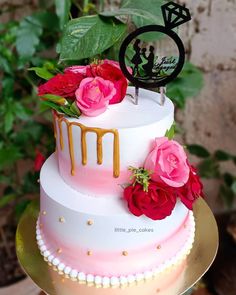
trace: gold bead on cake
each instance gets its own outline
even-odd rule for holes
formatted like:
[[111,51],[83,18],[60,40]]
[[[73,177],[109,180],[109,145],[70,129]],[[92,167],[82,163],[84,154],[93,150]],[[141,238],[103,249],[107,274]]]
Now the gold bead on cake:
[[60,223],[65,223],[65,218],[64,217],[60,217],[59,220]]
[[122,254],[124,256],[128,256],[128,252],[127,251],[123,251]]
[[88,220],[87,223],[87,225],[91,226],[92,224],[93,226],[94,221],[92,220]]

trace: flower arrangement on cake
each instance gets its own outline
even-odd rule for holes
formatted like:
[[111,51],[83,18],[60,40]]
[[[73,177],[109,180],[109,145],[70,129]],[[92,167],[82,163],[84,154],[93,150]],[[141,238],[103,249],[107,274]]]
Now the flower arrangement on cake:
[[132,174],[131,179],[133,180],[131,184],[124,189],[124,197],[128,204],[129,209],[131,213],[137,216],[145,215],[154,220],[160,220],[170,216],[176,204],[177,199],[180,199],[183,204],[190,210],[192,210],[194,202],[201,196],[203,196],[203,186],[197,173],[195,168],[189,163],[183,147],[177,142],[173,140],[169,140],[168,137],[156,138],[153,149],[147,157],[143,168],[138,168],[130,167]]
[[114,104],[119,103],[122,101],[126,94],[128,82],[120,69],[118,62],[106,59],[101,61],[97,60],[89,65],[83,66],[73,66],[65,68],[63,73],[58,74],[43,84],[38,87],[38,94],[46,105],[61,113],[63,113],[70,117],[79,117],[81,113],[87,116],[97,116],[105,112],[109,104]]

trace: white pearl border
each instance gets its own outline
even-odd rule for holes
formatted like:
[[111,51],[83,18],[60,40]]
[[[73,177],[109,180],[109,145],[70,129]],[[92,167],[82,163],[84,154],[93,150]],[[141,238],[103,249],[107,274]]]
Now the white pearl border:
[[187,241],[180,251],[173,257],[164,263],[160,265],[156,268],[149,271],[143,273],[139,273],[132,275],[116,277],[114,276],[110,277],[95,276],[91,274],[85,274],[84,272],[80,272],[62,263],[58,257],[53,255],[58,253],[51,253],[47,248],[44,242],[42,237],[42,233],[39,224],[39,220],[37,221],[36,232],[36,238],[39,249],[46,262],[56,271],[61,275],[67,278],[69,278],[73,281],[77,281],[82,284],[86,284],[90,286],[94,285],[97,287],[101,287],[105,288],[112,287],[123,287],[134,283],[153,278],[168,270],[172,267],[181,263],[191,251],[194,242],[195,232],[195,223],[194,216],[192,211],[190,211],[189,220],[190,227],[189,232],[189,236]]

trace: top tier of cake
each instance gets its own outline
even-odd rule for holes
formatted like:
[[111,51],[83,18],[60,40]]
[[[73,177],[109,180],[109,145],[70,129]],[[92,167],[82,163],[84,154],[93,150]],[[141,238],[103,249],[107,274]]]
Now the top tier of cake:
[[140,89],[139,100],[139,104],[135,106],[130,95],[134,95],[134,87],[129,87],[125,98],[121,103],[109,106],[108,110],[99,116],[95,117],[87,117],[82,115],[79,119],[67,118],[62,115],[54,114],[54,122],[57,151],[57,157],[59,165],[59,171],[64,181],[76,190],[86,195],[98,197],[120,197],[122,193],[122,186],[130,182],[129,166],[139,167],[143,165],[146,157],[152,148],[152,144],[155,138],[164,136],[166,132],[171,126],[174,120],[174,107],[172,102],[167,97],[164,104],[160,106],[160,95],[151,91]]

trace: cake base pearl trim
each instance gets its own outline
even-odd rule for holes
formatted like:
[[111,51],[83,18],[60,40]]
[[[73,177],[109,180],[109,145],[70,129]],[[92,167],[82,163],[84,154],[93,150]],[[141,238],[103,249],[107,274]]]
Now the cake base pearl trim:
[[52,253],[48,250],[42,237],[43,236],[41,230],[39,220],[37,221],[36,232],[36,238],[39,249],[46,262],[56,271],[61,275],[72,280],[72,281],[76,281],[81,284],[86,284],[89,286],[93,286],[105,288],[110,288],[123,287],[147,280],[152,279],[163,273],[171,270],[171,268],[181,263],[189,254],[193,246],[195,234],[195,224],[193,212],[190,212],[189,219],[189,236],[185,244],[179,252],[173,257],[164,263],[160,265],[156,268],[146,271],[142,273],[131,274],[127,276],[114,277],[116,276],[109,277],[90,274],[86,274],[70,267],[62,262],[58,256],[57,250]]

